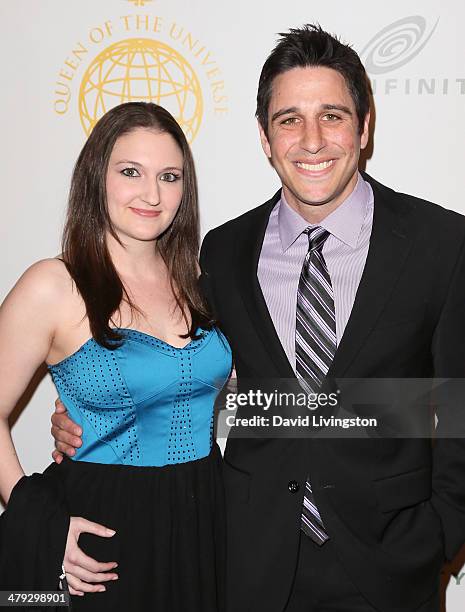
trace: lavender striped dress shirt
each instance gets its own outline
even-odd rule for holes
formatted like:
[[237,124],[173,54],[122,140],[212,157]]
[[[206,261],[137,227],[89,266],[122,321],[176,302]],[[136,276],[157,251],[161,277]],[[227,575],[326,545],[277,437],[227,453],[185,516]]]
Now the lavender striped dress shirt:
[[[308,250],[308,237],[302,232],[308,227],[313,227],[295,211],[290,207],[282,196],[271,213],[265,234],[258,265],[258,278],[267,306],[278,336],[294,372],[296,367],[295,344],[296,310],[297,292],[302,265]],[[323,253],[330,276],[333,288],[336,322],[336,338],[339,345],[351,312],[366,260],[372,228],[374,200],[371,187],[359,174],[356,187],[343,203],[319,224],[330,233],[323,247]]]

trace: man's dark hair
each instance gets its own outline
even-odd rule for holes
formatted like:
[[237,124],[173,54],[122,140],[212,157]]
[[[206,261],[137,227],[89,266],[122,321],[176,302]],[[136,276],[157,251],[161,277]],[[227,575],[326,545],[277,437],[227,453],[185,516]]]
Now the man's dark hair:
[[297,29],[290,29],[288,33],[279,33],[280,39],[266,60],[261,73],[258,87],[256,116],[266,134],[268,133],[268,111],[272,93],[273,80],[279,75],[296,67],[327,67],[339,72],[344,78],[354,103],[358,119],[359,133],[363,132],[363,124],[370,107],[370,85],[364,68],[358,55],[353,49],[325,31],[319,25],[307,24]]

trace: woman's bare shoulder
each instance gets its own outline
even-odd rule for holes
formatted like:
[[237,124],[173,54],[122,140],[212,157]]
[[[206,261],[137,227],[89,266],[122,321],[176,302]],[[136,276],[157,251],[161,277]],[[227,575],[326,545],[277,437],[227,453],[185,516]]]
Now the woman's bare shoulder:
[[72,290],[72,279],[63,261],[57,258],[50,258],[40,260],[32,264],[21,276],[13,288],[11,293],[20,294],[24,296],[28,296],[36,302],[54,300],[58,297],[62,297],[68,293],[71,294]]
[[34,263],[24,272],[6,297],[0,308],[0,335],[6,346],[10,341],[10,346],[20,338],[27,338],[28,346],[40,346],[41,358],[45,357],[52,341],[63,320],[74,307],[72,280],[63,262],[57,259],[46,259]]

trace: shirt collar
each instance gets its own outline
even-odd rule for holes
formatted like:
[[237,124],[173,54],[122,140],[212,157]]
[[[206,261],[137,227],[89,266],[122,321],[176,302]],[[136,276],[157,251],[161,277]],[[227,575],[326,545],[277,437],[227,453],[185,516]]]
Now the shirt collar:
[[[367,211],[371,192],[369,186],[359,173],[357,183],[351,194],[331,213],[318,225],[324,228],[332,235],[352,248],[356,247]],[[279,233],[282,247],[284,252],[293,244],[306,228],[316,226],[310,224],[293,209],[289,206],[282,193],[279,205],[278,218]]]

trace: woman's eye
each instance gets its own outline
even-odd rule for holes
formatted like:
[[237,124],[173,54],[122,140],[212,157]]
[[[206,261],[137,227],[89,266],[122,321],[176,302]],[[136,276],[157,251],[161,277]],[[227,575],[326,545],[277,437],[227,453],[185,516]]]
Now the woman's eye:
[[174,182],[180,179],[181,177],[180,175],[173,172],[166,172],[161,175],[160,178],[163,181],[170,182]]
[[127,167],[129,168],[124,168],[121,172],[123,175],[128,177],[133,178],[140,176],[140,175],[137,169],[132,167]]

